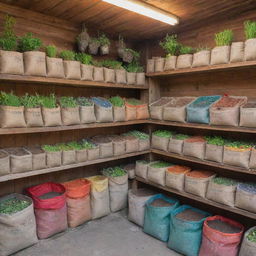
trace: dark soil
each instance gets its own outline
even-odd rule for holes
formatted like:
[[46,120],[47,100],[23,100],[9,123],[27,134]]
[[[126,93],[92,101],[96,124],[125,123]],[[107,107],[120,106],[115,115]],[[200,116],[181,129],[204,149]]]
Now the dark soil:
[[187,209],[182,212],[178,213],[176,216],[176,218],[189,221],[198,221],[206,217],[205,216],[205,215],[196,211],[195,211],[192,209]]
[[30,146],[32,147],[27,147],[25,148],[33,154],[37,154],[44,153],[44,152],[41,148],[40,146]]
[[246,108],[256,108],[256,101],[255,103],[253,102],[249,102],[251,103],[248,103],[242,107]]
[[193,98],[189,98],[190,97],[186,98],[175,98],[172,102],[167,105],[167,107],[180,107],[184,106],[188,104],[193,100],[195,99]]
[[8,154],[2,151],[0,151],[0,158],[4,158],[8,156]]
[[169,207],[173,205],[173,203],[168,202],[162,199],[158,199],[154,200],[151,204],[152,206],[159,207]]
[[[147,189],[139,189],[135,192],[134,190],[133,193],[133,194],[139,197],[150,196],[155,194],[155,192]],[[159,200],[158,198],[157,200]]]
[[171,99],[169,98],[162,98],[157,102],[152,105],[155,106],[161,106],[167,104],[169,102],[170,102]]
[[221,232],[231,234],[238,233],[242,230],[241,229],[235,226],[231,225],[226,222],[224,222],[220,220],[211,220],[213,221],[208,221],[207,223],[210,228],[211,226],[211,228]]
[[50,199],[61,195],[63,193],[55,192],[49,192],[44,194],[38,197],[41,199]]
[[27,152],[22,148],[9,148],[4,150],[6,151],[10,154],[17,156],[22,156],[30,154]]

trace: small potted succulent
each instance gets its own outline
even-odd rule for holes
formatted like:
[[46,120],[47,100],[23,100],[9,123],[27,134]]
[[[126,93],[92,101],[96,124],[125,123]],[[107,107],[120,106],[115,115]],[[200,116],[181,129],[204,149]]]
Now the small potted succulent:
[[194,49],[192,47],[188,46],[180,45],[179,51],[180,55],[178,56],[177,61],[176,67],[179,68],[190,68],[192,64],[193,56]]
[[83,53],[85,53],[85,52],[88,47],[90,39],[90,37],[85,26],[85,23],[82,23],[82,32],[78,35],[76,39],[78,46],[79,51]]
[[98,38],[92,37],[94,38],[90,38],[89,45],[89,53],[93,55],[97,55],[100,45],[100,43],[99,38]]
[[104,82],[104,70],[103,65],[101,61],[93,60],[93,62],[92,62],[94,67],[93,68],[93,80],[99,82]]
[[194,51],[196,51],[193,55],[193,60],[192,67],[197,67],[208,66],[210,63],[210,55],[211,53],[209,48],[208,47],[200,46]]
[[15,34],[13,30],[15,23],[16,22],[14,18],[8,15],[6,15],[4,25],[4,29],[3,33],[0,37],[0,73],[12,74],[19,75],[23,75],[24,71],[23,57],[23,53],[17,52],[18,46],[17,36]]
[[92,81],[93,79],[93,71],[92,60],[92,56],[88,54],[82,53],[77,53],[75,56],[75,60],[80,62],[81,64],[81,80],[87,80]]
[[60,56],[63,60],[63,61],[65,76],[68,79],[76,79],[80,80],[81,79],[81,75],[80,62],[75,60],[75,53],[72,51],[68,50],[64,50],[60,52]]
[[245,54],[244,58],[246,61],[251,60],[255,60],[256,58],[256,21],[246,21],[244,24],[245,33],[246,39],[245,43],[244,56]]
[[40,38],[34,37],[32,33],[28,33],[19,39],[19,48],[22,53],[23,51],[24,65],[24,75],[41,76],[46,76],[46,56],[45,52],[39,51],[42,45],[42,42]]
[[87,123],[91,123],[96,122],[96,117],[94,111],[94,104],[89,98],[83,97],[78,97],[76,100],[78,105],[79,105],[80,118],[80,122],[83,124]]
[[103,33],[99,36],[99,38],[98,39],[100,43],[100,51],[101,55],[105,55],[109,54],[110,48],[110,41],[108,37]]
[[49,45],[45,47],[46,55],[46,59],[47,75],[48,77],[59,78],[64,78],[65,76],[64,71],[63,62],[62,58],[57,58],[57,50],[56,46],[52,45]]
[[106,82],[115,83],[115,71],[114,69],[117,64],[115,64],[120,62],[113,60],[107,60],[107,59],[102,61],[102,65],[104,68],[103,67],[104,73],[104,81]]
[[230,45],[233,39],[233,31],[231,30],[225,30],[221,32],[215,34],[215,39],[216,47],[213,48],[211,52],[211,61],[210,63],[211,65],[222,64],[228,63],[230,58]]

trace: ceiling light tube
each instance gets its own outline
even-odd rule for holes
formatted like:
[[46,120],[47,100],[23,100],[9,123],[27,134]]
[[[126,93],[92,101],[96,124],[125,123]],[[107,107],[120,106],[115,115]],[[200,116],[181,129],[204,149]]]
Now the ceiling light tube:
[[137,0],[103,0],[103,1],[117,6],[128,10],[134,12],[148,17],[165,23],[172,25],[178,24],[179,20],[177,16],[174,15],[157,8],[150,5]]

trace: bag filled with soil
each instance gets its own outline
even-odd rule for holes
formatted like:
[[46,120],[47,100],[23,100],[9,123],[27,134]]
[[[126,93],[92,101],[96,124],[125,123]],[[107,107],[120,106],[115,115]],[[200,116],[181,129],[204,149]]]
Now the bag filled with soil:
[[189,136],[184,134],[175,134],[170,138],[168,146],[168,152],[176,153],[178,154],[182,154],[183,150],[183,148],[184,140],[189,138]]
[[252,38],[245,41],[244,57],[245,61],[256,60],[256,38]]
[[43,116],[44,125],[49,127],[54,126],[58,126],[62,125],[61,114],[60,107],[58,106],[59,107],[51,108],[42,107],[42,118]]
[[113,150],[113,144],[111,139],[104,135],[99,135],[92,138],[92,141],[99,146],[100,156],[100,158],[103,158],[112,157],[114,153]]
[[93,79],[93,73],[94,69],[92,65],[81,64],[81,80],[92,81]]
[[148,59],[147,62],[147,73],[153,73],[155,70],[155,59]]
[[158,100],[154,102],[149,105],[150,115],[151,119],[162,120],[163,120],[163,114],[164,108],[168,103],[172,101],[173,98],[171,97],[163,97]]
[[256,102],[248,102],[248,103],[240,107],[240,126],[248,127],[252,127],[255,128],[256,126]]
[[205,141],[204,137],[198,136],[194,136],[184,140],[183,149],[183,154],[187,156],[196,157],[194,158],[204,159],[205,150],[206,144],[206,139]]
[[126,141],[124,136],[114,135],[110,136],[107,137],[112,141],[113,149],[113,154],[114,156],[118,156],[122,155],[126,153]]
[[171,166],[172,166],[172,164],[165,162],[161,161],[157,161],[152,163],[148,166],[148,173],[147,177],[149,181],[153,182],[162,186],[165,186],[166,180],[165,181],[166,172],[167,168]]
[[97,122],[113,122],[113,111],[112,104],[107,100],[101,97],[93,97],[92,100],[94,102],[95,106],[95,114]]
[[164,70],[165,62],[165,58],[159,57],[158,57],[154,59],[154,71],[157,72],[163,72]]
[[24,67],[24,75],[37,76],[46,76],[46,55],[44,52],[36,51],[28,51],[23,53]]
[[96,117],[94,111],[94,103],[88,98],[84,97],[80,97],[76,99],[77,103],[79,106],[80,122],[81,124],[92,123],[96,122]]
[[130,85],[135,85],[136,83],[136,73],[134,72],[126,72],[126,76],[127,84]]
[[107,83],[115,83],[116,79],[115,78],[115,71],[114,69],[106,68],[104,66],[103,70],[104,68],[104,81]]
[[9,154],[5,151],[4,150],[0,150],[0,176],[2,176],[10,173],[10,158]]
[[168,56],[170,57],[166,57],[165,60],[164,71],[170,70],[174,70],[176,68],[177,56]]
[[244,237],[242,242],[240,251],[239,252],[239,256],[249,256],[256,255],[256,244],[255,240],[256,228],[255,226],[245,232]]
[[168,150],[168,147],[169,141],[172,136],[172,132],[165,130],[157,130],[152,133],[151,144],[151,146],[152,148],[161,150],[166,151]]
[[127,73],[125,69],[116,69],[115,71],[116,83],[121,84],[125,84],[127,83],[126,74]]
[[210,64],[213,65],[221,64],[225,64],[229,63],[230,55],[230,46],[228,45],[224,45],[226,46],[218,46],[214,47],[211,51],[211,59]]
[[204,159],[207,160],[213,161],[215,162],[222,163],[223,159],[223,152],[224,148],[222,144],[224,144],[224,139],[220,138],[216,136],[217,137],[206,137],[207,142],[205,150],[205,155]]
[[60,78],[64,78],[65,76],[63,62],[64,61],[60,58],[47,57],[49,56],[46,57],[47,77]]
[[0,123],[2,128],[11,128],[22,127],[26,127],[26,124],[24,114],[24,107],[22,106],[17,106],[19,107],[13,106],[5,106],[1,105],[0,108]]
[[13,51],[8,51],[0,50],[0,73],[5,74],[23,75],[24,73],[23,54],[19,52]]
[[145,73],[143,72],[139,72],[137,73],[136,74],[136,84],[139,85],[143,85],[141,86],[145,85],[146,81],[145,77]]
[[65,78],[70,79],[79,80],[81,79],[81,75],[80,62],[78,61],[67,60],[63,60],[63,64],[64,68]]
[[242,62],[244,59],[244,42],[233,42],[231,46],[230,61],[231,63],[238,62]]
[[56,167],[61,166],[62,162],[62,151],[55,145],[45,145],[41,147],[46,153],[46,164],[48,168]]
[[148,167],[150,163],[145,160],[137,160],[136,163],[135,168],[135,172],[136,176],[140,177],[146,180],[147,180],[148,174]]
[[94,69],[93,72],[93,80],[99,82],[104,82],[104,72],[103,67],[98,67],[94,66],[93,69]]
[[123,168],[128,174],[128,178],[130,179],[134,179],[135,177],[135,164],[133,163],[129,164],[127,164],[123,166]]
[[39,146],[29,146],[31,147],[26,147],[26,150],[32,154],[32,169],[34,170],[38,170],[45,169],[46,167],[46,154],[44,150]]
[[193,54],[193,60],[192,67],[197,67],[208,66],[210,64],[210,60],[211,52],[208,50],[203,50],[198,52],[197,52]]

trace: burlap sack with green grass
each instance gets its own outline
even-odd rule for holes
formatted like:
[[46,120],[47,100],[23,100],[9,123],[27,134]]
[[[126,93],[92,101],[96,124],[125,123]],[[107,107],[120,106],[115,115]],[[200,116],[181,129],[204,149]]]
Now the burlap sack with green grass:
[[197,52],[193,54],[193,60],[192,67],[197,67],[208,66],[210,63],[210,58],[211,52],[208,50],[203,50],[198,52]]
[[184,140],[183,149],[183,154],[187,156],[196,157],[194,158],[204,159],[206,143],[205,141],[198,141],[192,142],[188,141],[191,139],[186,139],[188,140]]
[[185,140],[181,139],[170,138],[168,146],[168,152],[176,153],[178,154],[182,154],[183,150],[183,145],[184,141]]
[[179,55],[177,58],[176,68],[180,69],[185,68],[190,68],[192,64],[193,56],[193,54],[181,54],[183,55]]
[[53,152],[47,152],[46,150],[46,159],[47,167],[51,168],[53,167],[57,167],[62,165],[62,153],[61,151]]
[[126,111],[125,106],[120,107],[116,106],[113,106],[113,118],[114,122],[120,122],[125,121]]
[[166,57],[165,60],[164,71],[170,70],[174,70],[176,68],[177,56],[168,56],[170,57]]
[[154,62],[155,60],[155,63],[154,68],[155,72],[162,72],[164,71],[165,59],[166,58],[157,57],[159,58],[155,58]]
[[8,51],[0,50],[0,73],[5,74],[23,75],[24,73],[23,54],[18,52],[12,51]]
[[62,153],[62,165],[67,165],[76,163],[76,151],[74,150],[63,150]]
[[244,57],[245,61],[247,61],[256,60],[256,38],[252,38],[245,41]]
[[79,61],[63,60],[63,64],[64,68],[65,78],[69,79],[80,80],[81,78],[81,72],[80,63]]
[[244,42],[233,42],[231,46],[230,61],[231,63],[236,62],[242,62],[244,59]]
[[6,151],[2,150],[0,150],[0,167],[1,165],[0,172],[0,176],[6,175],[10,173],[10,157]]
[[91,161],[95,160],[100,158],[100,150],[98,145],[92,148],[88,149],[87,154],[88,152],[88,160]]
[[81,64],[81,80],[83,80],[92,81],[93,79],[93,71],[94,69],[92,65]]
[[80,124],[80,118],[79,107],[61,107],[61,114],[62,124],[65,125],[73,125]]
[[152,133],[151,142],[151,146],[152,148],[161,150],[166,151],[168,150],[168,147],[169,141],[172,136],[171,132],[163,130],[164,131],[159,130]]
[[61,114],[59,105],[57,108],[48,108],[42,107],[42,115],[45,127],[46,126],[58,126],[62,125]]
[[49,56],[46,57],[47,77],[58,78],[64,78],[65,76],[63,62],[64,61],[60,58],[47,57]]
[[23,53],[24,65],[24,73],[25,75],[38,76],[46,76],[46,55],[44,52],[36,51],[29,51]]
[[222,163],[223,155],[223,146],[214,145],[210,144],[206,144],[205,154],[205,158],[203,159],[213,161],[215,162]]
[[145,77],[145,73],[143,72],[138,72],[140,73],[136,73],[136,84],[139,85],[143,85],[141,86],[145,85],[146,81]]
[[94,65],[93,76],[93,80],[99,82],[104,82],[104,72],[103,67],[95,67]]
[[107,82],[111,83],[115,83],[115,70],[113,69],[105,68],[104,66],[104,81]]
[[126,74],[127,73],[125,69],[116,69],[115,71],[116,79],[116,83],[122,84],[126,84],[127,83]]
[[39,108],[25,108],[24,115],[25,115],[25,119],[27,127],[39,127],[44,126],[41,110],[40,106]]
[[127,84],[130,85],[135,85],[136,83],[136,73],[134,72],[126,72]]
[[136,160],[135,172],[136,176],[140,177],[146,180],[147,180],[148,176],[148,170],[149,162],[148,162],[144,160],[138,160],[137,162]]
[[217,46],[212,49],[211,54],[211,60],[210,64],[212,65],[223,64],[229,63],[230,53],[230,46],[228,45],[224,45],[226,46]]
[[4,128],[27,127],[26,126],[24,114],[24,107],[22,106],[18,107],[12,106],[0,106],[0,119],[1,127]]
[[147,62],[147,73],[153,73],[154,71],[155,62],[154,59],[148,59]]
[[241,248],[239,252],[239,256],[251,256],[256,255],[256,244],[255,240],[252,241],[248,239],[248,237],[253,231],[255,235],[256,225],[245,232],[241,246]]
[[94,111],[94,104],[91,106],[79,106],[80,120],[81,124],[92,123],[96,122],[96,117]]

